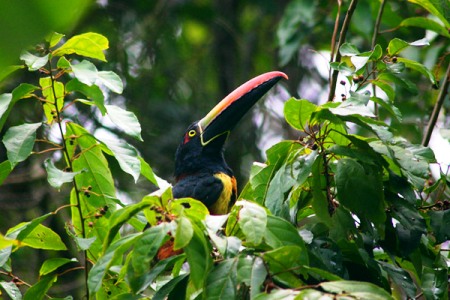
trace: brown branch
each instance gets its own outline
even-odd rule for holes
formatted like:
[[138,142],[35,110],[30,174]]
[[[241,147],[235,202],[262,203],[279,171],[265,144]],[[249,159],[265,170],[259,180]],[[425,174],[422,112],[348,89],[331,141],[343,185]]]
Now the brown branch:
[[[340,15],[341,11],[342,2],[341,0],[337,0],[338,4],[338,9],[335,21],[332,38],[331,43],[330,63],[332,63],[335,56],[336,42],[336,38],[338,30],[339,24]],[[330,67],[329,76],[329,83],[331,86],[331,75],[332,70]]]
[[450,61],[449,63],[446,72],[445,76],[444,76],[442,85],[435,105],[425,134],[422,141],[422,145],[426,147],[428,146],[429,142],[439,115],[440,111],[442,107],[447,94],[448,94],[448,90],[450,82]]
[[[350,4],[344,20],[340,34],[337,50],[336,55],[334,62],[339,62],[341,58],[340,54],[339,49],[345,41],[348,29],[352,15],[356,8],[358,1],[359,0],[352,0]],[[332,102],[334,98],[336,87],[339,70],[333,70],[330,86],[329,94],[328,98],[328,102]]]

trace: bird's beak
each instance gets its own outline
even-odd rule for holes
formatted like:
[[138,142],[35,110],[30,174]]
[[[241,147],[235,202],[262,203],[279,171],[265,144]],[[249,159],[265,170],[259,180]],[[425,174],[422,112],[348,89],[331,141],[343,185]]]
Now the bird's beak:
[[216,105],[205,117],[198,121],[198,125],[201,133],[201,143],[204,146],[218,137],[229,133],[250,108],[269,90],[282,78],[288,79],[287,75],[278,71],[273,71],[258,76],[246,82],[232,92]]

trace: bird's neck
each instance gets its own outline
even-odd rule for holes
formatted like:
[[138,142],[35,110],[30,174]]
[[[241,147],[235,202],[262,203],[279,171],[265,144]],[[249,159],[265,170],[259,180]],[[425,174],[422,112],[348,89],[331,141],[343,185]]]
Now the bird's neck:
[[231,173],[231,169],[230,169],[225,161],[222,153],[217,153],[217,155],[198,156],[192,157],[186,157],[182,160],[175,160],[181,163],[176,163],[175,168],[175,177],[177,181],[187,176],[199,173],[209,173],[214,174],[218,172]]

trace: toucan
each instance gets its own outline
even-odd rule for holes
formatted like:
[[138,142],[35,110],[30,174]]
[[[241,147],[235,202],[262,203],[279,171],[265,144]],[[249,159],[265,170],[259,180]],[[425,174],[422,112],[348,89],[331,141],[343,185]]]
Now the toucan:
[[241,85],[222,100],[202,119],[191,124],[184,133],[175,155],[175,184],[173,188],[173,194],[174,198],[190,197],[200,201],[205,204],[211,214],[219,215],[228,213],[237,196],[236,180],[232,171],[225,161],[223,153],[225,141],[237,123],[264,94],[268,91],[282,78],[288,79],[287,74],[277,71],[273,71],[258,76]]

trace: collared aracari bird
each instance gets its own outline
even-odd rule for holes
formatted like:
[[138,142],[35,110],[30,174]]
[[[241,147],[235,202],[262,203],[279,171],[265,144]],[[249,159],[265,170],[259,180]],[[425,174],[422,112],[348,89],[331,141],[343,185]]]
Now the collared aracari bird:
[[219,215],[228,213],[236,199],[237,193],[236,181],[232,171],[225,161],[223,153],[224,144],[228,136],[237,123],[256,102],[282,78],[287,79],[287,75],[281,72],[273,71],[258,76],[243,84],[227,96],[212,109],[205,117],[189,126],[183,136],[180,144],[177,149],[175,157],[175,177],[176,183],[173,188],[173,194],[175,198],[191,197],[204,203],[208,208],[211,214]]

